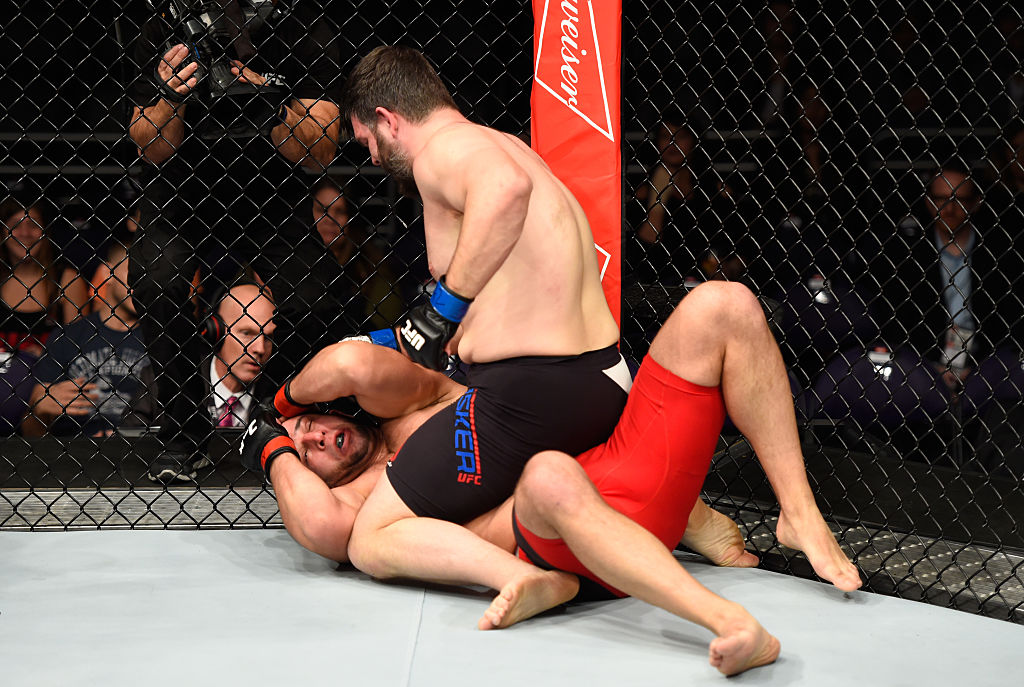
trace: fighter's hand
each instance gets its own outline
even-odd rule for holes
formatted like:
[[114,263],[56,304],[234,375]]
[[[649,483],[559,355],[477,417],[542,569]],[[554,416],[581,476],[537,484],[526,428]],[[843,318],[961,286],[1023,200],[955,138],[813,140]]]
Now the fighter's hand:
[[291,418],[309,412],[314,407],[313,404],[304,404],[296,402],[293,397],[291,391],[291,387],[294,377],[286,381],[284,385],[277,391],[273,400],[274,408],[278,415],[284,418]]
[[196,86],[198,81],[196,74],[200,64],[194,60],[179,70],[179,66],[189,55],[189,51],[185,45],[179,44],[173,47],[162,57],[157,66],[156,70],[158,78],[164,83],[167,89],[176,93],[181,98],[187,97]]
[[259,405],[241,439],[239,449],[240,461],[245,469],[264,475],[269,475],[271,462],[281,455],[289,453],[299,457],[296,446],[270,409]]
[[82,416],[87,415],[94,411],[98,395],[95,391],[97,385],[93,383],[85,383],[85,378],[80,377],[73,380],[68,380],[50,385],[35,407],[35,413],[41,417],[56,417],[64,413],[74,416]]
[[448,366],[449,360],[447,349],[448,344],[454,336],[472,301],[449,290],[442,275],[429,302],[414,308],[409,312],[399,333],[404,350],[411,360],[433,370],[443,370]]
[[245,83],[257,86],[262,86],[266,84],[266,78],[254,71],[244,66],[242,62],[238,60],[231,60],[232,65],[231,70],[232,74],[238,77],[239,83]]

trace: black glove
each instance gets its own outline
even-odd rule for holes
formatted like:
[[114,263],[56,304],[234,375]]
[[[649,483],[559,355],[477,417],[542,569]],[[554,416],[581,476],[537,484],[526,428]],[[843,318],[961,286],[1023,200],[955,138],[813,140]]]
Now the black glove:
[[277,419],[272,411],[260,405],[256,410],[253,418],[240,440],[239,452],[241,463],[245,469],[268,476],[271,462],[284,453],[292,453],[298,458],[299,454],[294,443]]
[[435,288],[429,302],[414,308],[409,312],[399,333],[406,353],[415,362],[433,370],[442,370],[447,367],[449,360],[445,348],[456,332],[472,301],[449,290],[443,275]]

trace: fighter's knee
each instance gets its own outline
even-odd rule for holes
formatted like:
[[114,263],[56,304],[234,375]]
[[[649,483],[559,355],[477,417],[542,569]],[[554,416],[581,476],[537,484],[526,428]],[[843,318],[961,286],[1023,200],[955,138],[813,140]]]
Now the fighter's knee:
[[546,451],[536,455],[528,461],[516,489],[515,496],[515,503],[517,511],[528,509],[548,517],[576,511],[580,501],[586,494],[588,486],[588,478],[576,460],[567,454],[555,451]]
[[709,323],[727,323],[731,325],[739,325],[765,320],[763,310],[756,296],[748,287],[741,283],[716,280],[704,283],[692,290],[682,302],[689,307],[703,311],[703,318]]

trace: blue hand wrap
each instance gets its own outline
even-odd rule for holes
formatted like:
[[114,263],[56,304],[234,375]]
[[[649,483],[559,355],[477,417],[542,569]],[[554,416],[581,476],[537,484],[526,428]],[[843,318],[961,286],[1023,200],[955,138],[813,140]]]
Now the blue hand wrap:
[[373,344],[384,346],[395,350],[399,350],[398,344],[394,330],[389,328],[369,332],[368,336]]
[[473,300],[464,298],[447,289],[444,276],[441,277],[434,290],[431,299],[431,305],[441,316],[452,322],[461,322]]

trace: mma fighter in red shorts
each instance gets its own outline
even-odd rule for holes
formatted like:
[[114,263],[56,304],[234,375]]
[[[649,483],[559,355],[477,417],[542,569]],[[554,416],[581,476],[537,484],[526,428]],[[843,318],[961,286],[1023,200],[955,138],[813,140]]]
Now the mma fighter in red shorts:
[[[612,438],[575,459],[563,453],[541,452],[529,461],[511,500],[482,517],[447,530],[445,537],[430,542],[419,565],[423,579],[439,582],[480,584],[501,590],[479,622],[481,629],[503,628],[597,588],[612,596],[633,595],[705,627],[717,635],[710,645],[710,664],[727,675],[775,661],[780,645],[746,610],[701,586],[670,553],[679,540],[722,565],[756,565],[756,558],[744,550],[734,527],[697,498],[726,413],[752,444],[782,506],[776,532],[780,544],[804,551],[818,574],[846,592],[860,587],[859,573],[839,547],[818,510],[805,473],[791,396],[783,362],[756,298],[742,285],[714,281],[695,288],[679,305],[657,335],[641,367]],[[271,418],[258,418],[248,429],[241,451],[246,466],[265,470],[274,486],[286,527],[307,548],[337,560],[348,560],[348,538],[359,525],[357,514],[387,461],[419,424],[468,393],[465,388],[386,349],[356,342],[344,342],[321,352],[278,394],[277,411],[290,416],[283,427]],[[310,404],[331,400],[350,395],[366,410],[384,419],[371,428],[338,416],[299,415]],[[329,469],[358,463],[362,468],[340,485]],[[391,576],[387,570],[363,570],[382,579]]]

